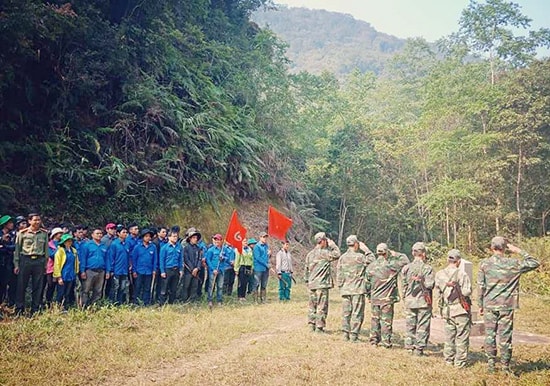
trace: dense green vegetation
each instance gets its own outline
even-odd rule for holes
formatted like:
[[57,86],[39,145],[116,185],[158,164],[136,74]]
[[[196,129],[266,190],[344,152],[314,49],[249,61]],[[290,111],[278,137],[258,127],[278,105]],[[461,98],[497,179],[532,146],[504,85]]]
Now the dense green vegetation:
[[[178,204],[184,207],[223,200],[240,200],[273,195],[286,201],[294,218],[311,229],[328,229],[337,238],[355,232],[373,243],[388,241],[396,248],[404,248],[419,239],[476,250],[497,232],[516,238],[547,234],[550,194],[545,185],[550,170],[550,61],[535,61],[534,48],[550,42],[548,30],[533,31],[526,37],[515,39],[514,28],[530,26],[515,4],[492,0],[480,5],[473,1],[460,19],[460,33],[440,41],[437,53],[425,40],[411,40],[381,71],[382,75],[356,70],[342,80],[332,74],[288,73],[283,42],[249,20],[251,13],[269,3],[262,0],[190,1],[166,0],[143,2],[74,1],[70,3],[8,0],[0,11],[0,155],[1,159],[0,190],[2,212],[23,212],[34,207],[54,217],[73,219],[140,219]],[[493,35],[480,34],[474,16],[482,15]]]
[[314,74],[321,74],[324,70],[334,74],[340,79],[355,69],[365,72],[371,71],[377,74],[381,74],[389,61],[395,53],[401,51],[405,44],[405,40],[375,30],[369,23],[356,19],[349,15],[321,10],[314,10],[303,8],[290,8],[282,6],[259,10],[252,15],[253,20],[262,27],[266,27],[272,30],[288,44],[287,54],[291,62],[289,67],[291,72],[296,73],[304,71]]

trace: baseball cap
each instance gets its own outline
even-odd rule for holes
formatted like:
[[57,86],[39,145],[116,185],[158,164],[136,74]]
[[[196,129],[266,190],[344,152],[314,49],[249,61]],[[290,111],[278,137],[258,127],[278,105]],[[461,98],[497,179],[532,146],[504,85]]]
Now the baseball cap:
[[107,223],[109,224],[106,224],[105,228],[106,230],[111,229],[116,229],[116,224],[112,223]]
[[447,256],[449,261],[455,262],[461,259],[460,251],[457,249],[452,249],[448,252]]
[[220,234],[215,234],[212,238],[216,240],[222,240],[223,238],[224,237]]

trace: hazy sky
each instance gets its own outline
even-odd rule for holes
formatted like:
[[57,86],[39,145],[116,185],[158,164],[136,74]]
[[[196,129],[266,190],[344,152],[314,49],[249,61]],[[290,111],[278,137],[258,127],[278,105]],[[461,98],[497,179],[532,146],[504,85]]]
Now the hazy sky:
[[[469,0],[274,0],[276,3],[299,7],[305,7],[315,9],[323,9],[350,14],[356,18],[369,22],[376,30],[402,38],[413,37],[423,37],[429,41],[434,41],[440,38],[458,30],[458,22],[461,12],[469,4]],[[531,29],[537,29],[543,27],[550,27],[550,0],[517,0],[513,1],[521,6],[522,13],[532,19]]]

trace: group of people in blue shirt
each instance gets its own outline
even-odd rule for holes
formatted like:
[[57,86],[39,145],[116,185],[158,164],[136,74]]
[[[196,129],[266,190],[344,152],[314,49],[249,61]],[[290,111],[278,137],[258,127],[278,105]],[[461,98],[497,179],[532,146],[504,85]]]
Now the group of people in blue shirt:
[[[270,254],[266,233],[260,234],[260,242],[250,238],[251,244],[245,240],[243,253],[253,253],[253,263],[249,267],[253,274],[239,275],[239,267],[235,267],[235,261],[239,251],[224,242],[221,234],[213,235],[208,245],[197,228],[190,228],[180,237],[180,226],[139,229],[137,224],[126,225],[109,223],[103,228],[91,228],[91,234],[85,226],[77,226],[71,230],[66,227],[55,227],[49,232],[48,257],[44,273],[45,277],[42,298],[45,307],[57,301],[64,309],[77,305],[85,308],[103,299],[117,305],[132,303],[146,306],[155,303],[196,302],[202,298],[202,293],[206,292],[209,306],[213,305],[214,299],[220,305],[224,295],[232,295],[233,287],[237,277],[248,289],[245,295],[238,292],[241,300],[248,294],[260,294],[260,300],[264,301],[270,267],[269,260]],[[13,305],[12,300],[8,295],[18,281],[1,281],[0,304],[6,299],[9,306]],[[5,239],[13,242],[15,237]]]

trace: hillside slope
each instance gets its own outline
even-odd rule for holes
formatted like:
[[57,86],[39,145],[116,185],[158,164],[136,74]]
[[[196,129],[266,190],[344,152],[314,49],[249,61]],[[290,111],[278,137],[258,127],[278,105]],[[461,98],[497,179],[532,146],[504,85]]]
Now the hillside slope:
[[287,55],[292,62],[291,71],[295,72],[306,71],[316,74],[326,71],[334,73],[338,76],[346,74],[357,68],[363,72],[372,71],[379,74],[389,59],[404,46],[405,40],[375,30],[369,23],[355,19],[350,15],[322,10],[313,10],[305,8],[291,8],[281,6],[276,10],[256,11],[251,18],[262,27],[267,26],[289,44]]

